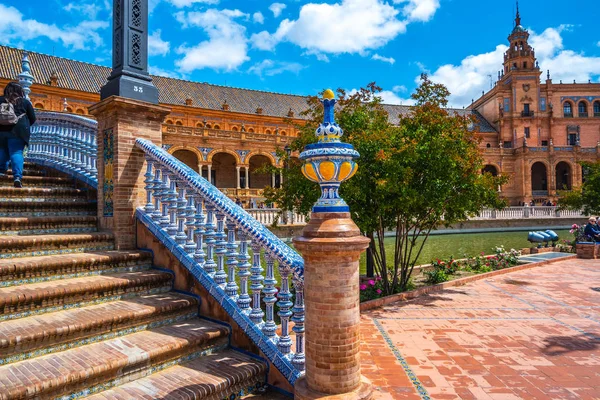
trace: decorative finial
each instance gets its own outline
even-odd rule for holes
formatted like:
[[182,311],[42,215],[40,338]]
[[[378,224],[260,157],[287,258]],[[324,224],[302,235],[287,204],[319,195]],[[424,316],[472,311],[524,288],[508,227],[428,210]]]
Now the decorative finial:
[[349,212],[349,207],[339,195],[339,188],[341,183],[351,178],[356,172],[358,167],[355,161],[360,155],[350,144],[340,142],[344,132],[335,121],[334,114],[334,107],[336,102],[334,92],[328,89],[323,94],[322,103],[324,107],[324,117],[322,122],[315,132],[319,142],[307,145],[300,155],[300,159],[306,162],[302,168],[303,175],[310,180],[319,183],[322,193],[320,198],[311,210],[315,213],[328,212]]
[[550,80],[550,72],[551,71],[547,70],[547,79]]
[[31,73],[30,67],[30,63],[27,52],[24,52],[22,58],[21,65],[22,69],[21,73],[17,77],[20,85],[22,86],[26,98],[29,99],[29,93],[31,92],[30,88],[34,81],[34,78]]
[[63,111],[66,112],[68,108],[68,103],[66,98],[63,98]]
[[519,10],[519,5],[518,0],[517,0],[516,5],[516,9],[517,9],[516,13],[515,24],[516,26],[520,26],[521,24],[521,20]]

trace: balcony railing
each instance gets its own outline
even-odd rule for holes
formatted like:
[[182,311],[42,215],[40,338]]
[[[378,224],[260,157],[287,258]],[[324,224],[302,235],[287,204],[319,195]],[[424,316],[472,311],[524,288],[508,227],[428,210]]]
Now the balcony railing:
[[564,118],[573,118],[573,113],[564,113]]
[[532,193],[533,196],[536,197],[548,196],[548,190],[533,190]]
[[594,112],[594,117],[600,117],[600,112]]
[[271,134],[266,134],[244,131],[234,131],[230,130],[214,129],[195,127],[188,127],[176,125],[163,124],[162,128],[163,134],[170,134],[192,136],[213,138],[226,139],[246,140],[263,142],[284,143],[291,141],[293,137],[273,133]]
[[534,111],[522,111],[521,114],[522,117],[534,117]]
[[579,112],[578,116],[581,118],[587,118],[588,116],[588,112]]

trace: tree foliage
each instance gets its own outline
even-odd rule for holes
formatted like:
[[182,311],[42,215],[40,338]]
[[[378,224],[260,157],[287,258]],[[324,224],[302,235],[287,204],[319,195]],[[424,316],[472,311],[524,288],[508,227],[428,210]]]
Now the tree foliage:
[[[481,174],[483,161],[470,118],[450,113],[445,108],[449,93],[443,85],[433,83],[423,74],[419,87],[413,96],[416,104],[407,115],[398,115],[398,123],[393,125],[377,94],[381,90],[373,82],[353,95],[338,89],[336,120],[344,130],[343,141],[351,143],[361,155],[357,174],[341,186],[340,194],[350,206],[353,219],[363,233],[371,239],[370,248],[374,257],[376,273],[381,277],[387,295],[407,288],[415,264],[431,231],[441,225],[450,225],[478,213],[482,207],[500,208],[505,204],[499,197],[497,189],[507,178]],[[285,175],[283,188],[266,190],[265,197],[287,210],[307,213],[320,194],[318,185],[309,182],[299,172],[299,166],[290,164]],[[323,109],[317,97],[309,98],[309,107],[305,115],[309,122],[300,128],[300,135],[291,146],[293,150],[301,151],[305,145],[315,141],[314,131],[322,119]],[[395,232],[395,243],[393,255],[386,254],[384,244],[385,232]]]
[[593,163],[585,162],[581,163],[585,179],[581,187],[575,188],[571,191],[560,192],[561,196],[559,206],[564,209],[578,210],[582,210],[585,215],[596,215],[600,214],[600,162]]

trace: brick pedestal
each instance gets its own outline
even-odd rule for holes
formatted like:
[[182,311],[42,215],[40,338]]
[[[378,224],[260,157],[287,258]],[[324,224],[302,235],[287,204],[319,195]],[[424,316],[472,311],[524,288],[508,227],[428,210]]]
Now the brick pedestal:
[[99,228],[114,230],[116,248],[120,250],[134,249],[136,245],[134,215],[136,208],[145,204],[144,178],[145,168],[145,160],[143,152],[135,147],[135,140],[139,138],[147,139],[160,146],[162,142],[161,124],[171,109],[148,103],[114,96],[106,99],[90,107],[89,112],[98,119],[98,155],[97,159],[98,181],[98,212]]
[[305,263],[305,286],[306,368],[305,378],[298,380],[295,386],[295,399],[335,399],[354,400],[371,398],[372,390],[371,385],[362,378],[360,371],[360,357],[359,353],[360,339],[359,256],[367,247],[370,240],[362,236],[348,213],[313,213],[309,224],[304,228],[302,236],[294,239],[294,246],[302,253]]
[[576,243],[576,249],[577,257],[583,259],[595,259],[600,258],[600,243]]

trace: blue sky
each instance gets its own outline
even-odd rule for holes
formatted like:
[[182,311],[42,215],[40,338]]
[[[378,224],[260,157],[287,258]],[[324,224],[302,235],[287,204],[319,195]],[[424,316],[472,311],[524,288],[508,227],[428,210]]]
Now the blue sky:
[[[218,0],[150,0],[150,63],[152,73],[223,85],[296,94],[314,94],[326,87],[356,89],[374,80],[384,89],[382,96],[386,102],[407,104],[421,71],[428,72],[434,80],[446,84],[452,93],[451,104],[461,108],[490,87],[490,74],[495,80],[514,20],[515,3],[510,0]],[[110,66],[112,0],[0,0],[0,43],[68,58]],[[520,4],[522,23],[532,34],[531,40],[543,70],[550,69],[554,80],[600,82],[600,8],[595,0],[568,2],[556,0],[522,0]]]

